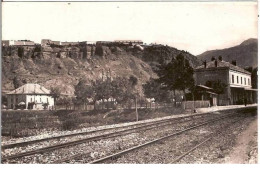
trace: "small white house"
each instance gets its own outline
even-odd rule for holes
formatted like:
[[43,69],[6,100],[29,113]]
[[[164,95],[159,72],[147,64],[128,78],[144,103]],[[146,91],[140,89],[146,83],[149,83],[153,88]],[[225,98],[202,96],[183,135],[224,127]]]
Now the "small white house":
[[26,84],[8,93],[7,94],[7,108],[10,109],[16,109],[21,107],[22,106],[26,109],[42,110],[45,109],[52,109],[54,106],[54,99],[51,95],[49,90],[38,84]]

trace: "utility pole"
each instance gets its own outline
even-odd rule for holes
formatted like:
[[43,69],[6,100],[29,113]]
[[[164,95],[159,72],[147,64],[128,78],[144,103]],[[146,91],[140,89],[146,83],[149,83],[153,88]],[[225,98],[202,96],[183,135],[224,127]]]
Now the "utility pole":
[[135,98],[135,104],[136,116],[136,121],[138,121],[138,117],[137,104],[137,95]]
[[102,68],[102,81],[104,81],[104,73]]

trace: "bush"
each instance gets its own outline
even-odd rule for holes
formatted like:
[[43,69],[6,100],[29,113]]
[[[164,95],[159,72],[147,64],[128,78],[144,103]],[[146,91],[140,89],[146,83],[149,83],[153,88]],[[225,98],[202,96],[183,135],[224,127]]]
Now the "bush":
[[62,129],[65,130],[70,130],[78,128],[80,124],[82,124],[84,121],[84,119],[82,119],[82,116],[80,112],[74,112],[70,113],[66,116],[64,121],[62,123]]

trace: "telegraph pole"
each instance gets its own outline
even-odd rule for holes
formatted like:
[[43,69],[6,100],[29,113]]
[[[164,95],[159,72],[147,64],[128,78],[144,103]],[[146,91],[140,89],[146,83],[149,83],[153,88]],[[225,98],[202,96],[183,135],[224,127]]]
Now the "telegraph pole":
[[135,104],[136,116],[136,121],[138,121],[138,117],[137,104],[137,96],[136,94],[135,100]]

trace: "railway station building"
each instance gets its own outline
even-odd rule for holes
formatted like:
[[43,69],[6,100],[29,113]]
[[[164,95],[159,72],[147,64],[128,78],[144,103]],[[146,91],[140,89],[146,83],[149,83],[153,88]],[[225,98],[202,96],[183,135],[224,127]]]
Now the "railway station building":
[[251,73],[247,71],[240,67],[236,66],[236,62],[232,63],[232,64],[228,62],[224,61],[220,58],[218,59],[213,59],[209,62],[204,61],[203,65],[199,66],[195,68],[194,73],[195,85],[201,85],[205,86],[211,82],[216,81],[220,81],[226,85],[225,90],[224,88],[224,93],[218,95],[217,105],[232,105],[248,103],[248,104],[257,103],[257,89],[252,89],[251,78]]

